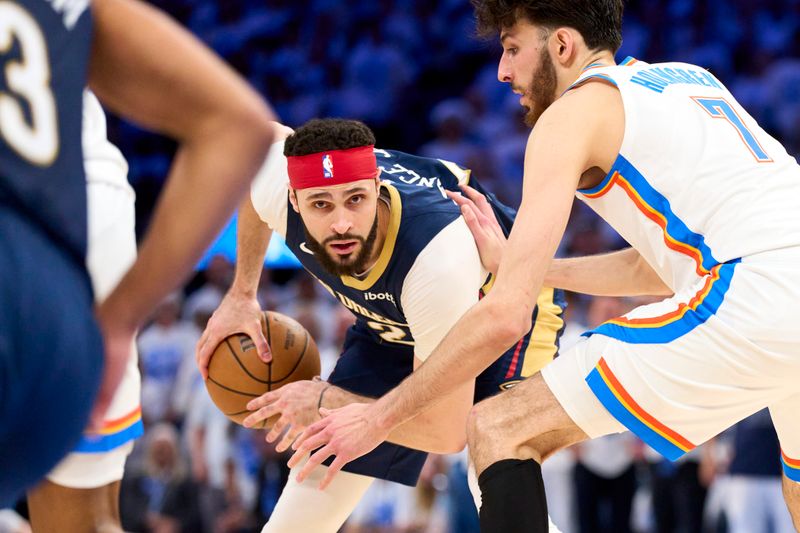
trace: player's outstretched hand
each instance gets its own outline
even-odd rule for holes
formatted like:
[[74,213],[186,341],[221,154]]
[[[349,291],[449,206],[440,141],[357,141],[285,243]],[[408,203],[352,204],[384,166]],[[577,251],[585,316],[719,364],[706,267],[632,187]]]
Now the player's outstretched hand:
[[507,240],[501,228],[489,203],[484,195],[471,187],[465,185],[461,187],[463,195],[446,190],[447,195],[461,208],[462,215],[474,237],[483,265],[489,272],[496,274]]
[[317,379],[311,380],[303,380],[287,384],[274,391],[268,392],[248,403],[247,409],[254,412],[244,419],[243,423],[245,427],[250,428],[276,415],[281,415],[266,435],[267,442],[273,442],[285,431],[284,435],[276,447],[276,451],[281,452],[285,451],[307,426],[321,419],[318,410],[320,397],[324,389],[331,385],[326,382]]
[[292,468],[300,464],[303,458],[312,451],[318,449],[308,460],[297,476],[297,482],[303,482],[313,470],[331,456],[336,456],[318,488],[323,491],[345,464],[373,450],[388,437],[389,432],[373,422],[378,419],[373,411],[375,404],[353,403],[335,410],[319,409],[324,418],[308,427],[292,446],[296,451],[287,464]]
[[196,345],[196,361],[203,379],[208,379],[208,365],[211,357],[217,345],[228,336],[237,333],[243,333],[249,336],[254,342],[260,359],[266,363],[271,360],[271,354],[269,346],[262,330],[262,312],[256,298],[238,293],[230,290],[223,299],[220,305],[209,320],[205,330]]

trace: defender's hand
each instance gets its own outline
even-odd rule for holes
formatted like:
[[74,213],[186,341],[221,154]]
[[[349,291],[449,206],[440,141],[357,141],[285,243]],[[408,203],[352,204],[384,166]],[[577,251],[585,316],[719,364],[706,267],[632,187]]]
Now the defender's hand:
[[246,417],[243,422],[244,426],[250,428],[276,415],[281,415],[266,436],[267,442],[273,442],[286,430],[285,434],[276,447],[277,452],[285,451],[305,428],[320,419],[318,408],[321,393],[330,385],[326,382],[316,379],[298,381],[283,386],[277,390],[269,392],[249,402],[246,408],[254,412]]
[[309,426],[292,446],[296,451],[287,464],[292,468],[297,466],[307,454],[318,448],[310,457],[297,476],[297,481],[301,482],[319,465],[332,456],[336,456],[318,488],[323,491],[345,464],[372,451],[388,437],[389,430],[378,426],[375,422],[377,419],[376,404],[353,403],[334,410],[320,409],[323,419]]
[[466,185],[461,187],[464,196],[447,190],[447,196],[460,206],[463,217],[474,237],[484,267],[495,276],[506,245],[507,239],[502,230],[489,203],[483,194]]
[[214,350],[227,336],[237,333],[244,333],[252,339],[258,352],[260,359],[266,363],[271,360],[271,353],[267,341],[262,332],[262,312],[256,298],[241,295],[230,291],[224,298],[219,307],[213,314],[196,346],[196,361],[201,374],[204,379],[208,379],[208,365]]

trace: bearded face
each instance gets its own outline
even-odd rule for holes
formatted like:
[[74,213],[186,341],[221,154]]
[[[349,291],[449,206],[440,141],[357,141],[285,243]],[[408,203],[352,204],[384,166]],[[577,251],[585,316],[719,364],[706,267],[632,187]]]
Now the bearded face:
[[363,273],[368,267],[368,263],[373,254],[377,236],[378,220],[377,211],[369,233],[365,236],[360,235],[350,232],[343,234],[334,234],[326,237],[321,242],[313,237],[303,221],[303,226],[306,238],[306,245],[314,254],[316,259],[326,271],[335,276],[353,276]]
[[524,91],[524,95],[530,104],[528,105],[523,104],[527,111],[525,118],[525,124],[532,128],[544,112],[556,99],[556,89],[557,83],[555,66],[549,54],[546,46],[543,46],[540,53],[539,67],[533,73],[529,85]]

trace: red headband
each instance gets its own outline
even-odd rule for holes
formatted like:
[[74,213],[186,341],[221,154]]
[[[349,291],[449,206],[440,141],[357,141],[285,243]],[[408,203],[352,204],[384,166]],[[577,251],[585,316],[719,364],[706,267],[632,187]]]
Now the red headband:
[[353,148],[321,152],[300,156],[288,156],[288,172],[290,185],[294,189],[303,189],[315,187],[324,187],[357,181],[376,177],[378,169],[373,149],[374,145]]

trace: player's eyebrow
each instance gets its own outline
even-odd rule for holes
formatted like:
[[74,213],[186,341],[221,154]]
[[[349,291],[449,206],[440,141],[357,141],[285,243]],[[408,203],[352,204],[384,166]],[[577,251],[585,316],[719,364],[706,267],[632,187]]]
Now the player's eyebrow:
[[[309,195],[306,200],[330,199],[334,197],[330,191],[319,191]],[[346,195],[365,192],[367,191],[366,187],[358,185],[358,186],[342,191]]]

